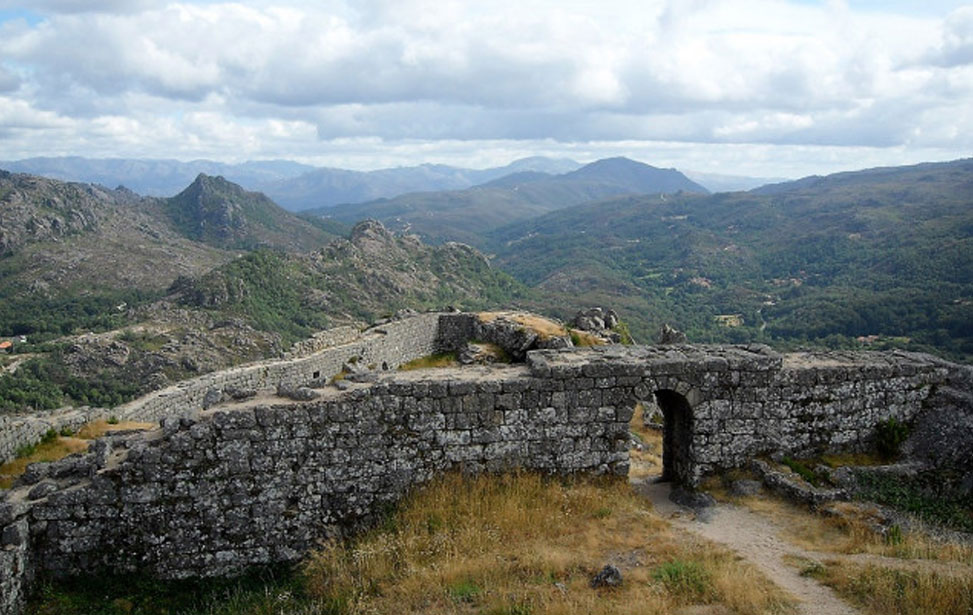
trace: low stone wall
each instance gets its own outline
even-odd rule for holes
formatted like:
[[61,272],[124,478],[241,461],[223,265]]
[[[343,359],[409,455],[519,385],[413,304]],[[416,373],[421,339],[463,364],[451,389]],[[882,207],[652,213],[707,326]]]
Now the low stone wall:
[[387,323],[360,332],[350,327],[342,327],[316,335],[312,346],[317,347],[316,351],[305,356],[259,362],[204,375],[175,384],[113,409],[66,408],[47,414],[0,416],[0,463],[12,459],[20,447],[37,442],[48,429],[75,428],[91,420],[113,416],[123,420],[157,422],[168,416],[194,416],[202,409],[204,400],[209,392],[227,389],[275,389],[278,385],[301,386],[315,380],[327,379],[339,373],[344,363],[351,360],[380,369],[394,370],[402,363],[440,351],[444,346],[450,348],[458,344],[455,330],[464,328],[461,324],[448,327],[446,341],[440,342],[439,323],[442,316],[447,323],[461,323],[471,315],[426,313]]
[[[626,399],[660,404],[666,417],[665,447],[673,480],[695,486],[704,475],[745,465],[756,456],[778,452],[798,457],[831,452],[866,450],[872,446],[877,423],[892,417],[907,423],[926,408],[924,403],[936,386],[969,376],[969,370],[925,354],[900,352],[845,352],[779,354],[764,346],[732,347],[676,346],[664,347],[614,347],[532,352],[527,359],[535,375],[583,381],[584,399],[601,396],[606,405]],[[557,400],[571,406],[573,397]],[[611,392],[610,399],[605,400],[603,388]]]
[[169,416],[192,416],[201,411],[206,394],[213,390],[236,389],[262,390],[275,388],[280,385],[292,387],[304,385],[315,380],[327,379],[339,373],[344,363],[353,360],[377,369],[392,370],[405,362],[437,352],[440,347],[438,339],[440,313],[427,313],[384,324],[364,331],[354,341],[320,350],[308,356],[291,359],[259,362],[206,375],[182,382],[117,408],[117,416],[126,420],[158,421]]
[[37,443],[51,428],[59,432],[65,428],[75,431],[88,422],[109,417],[109,411],[99,408],[82,407],[80,408],[62,408],[54,411],[29,415],[0,415],[0,463],[13,459],[21,447]]

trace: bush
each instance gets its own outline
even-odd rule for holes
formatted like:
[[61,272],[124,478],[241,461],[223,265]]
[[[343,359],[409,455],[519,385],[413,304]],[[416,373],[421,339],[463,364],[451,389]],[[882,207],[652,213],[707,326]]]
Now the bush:
[[892,460],[898,457],[902,443],[908,438],[910,431],[909,427],[905,424],[897,421],[894,417],[879,423],[876,427],[876,447],[880,455],[887,460]]

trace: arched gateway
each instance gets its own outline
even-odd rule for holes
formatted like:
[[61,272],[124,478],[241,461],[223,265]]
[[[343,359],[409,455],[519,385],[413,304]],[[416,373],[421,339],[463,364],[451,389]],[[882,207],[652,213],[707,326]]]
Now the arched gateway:
[[[166,403],[186,405],[182,417],[167,418],[159,432],[100,440],[87,456],[54,463],[0,498],[0,615],[18,614],[35,573],[77,575],[103,570],[138,571],[166,578],[231,575],[257,564],[297,560],[320,540],[365,523],[412,487],[451,467],[483,472],[515,467],[551,473],[628,474],[629,427],[635,400],[655,400],[665,416],[665,476],[692,487],[708,474],[743,465],[755,456],[777,451],[790,455],[860,449],[872,444],[877,423],[892,417],[905,422],[930,409],[925,403],[937,385],[973,389],[970,369],[925,355],[908,353],[837,353],[780,355],[765,347],[613,347],[532,351],[524,365],[377,374],[375,381],[322,390],[321,398],[306,403],[274,398],[217,405],[202,411],[192,387]],[[438,323],[454,334],[435,346],[448,351],[462,340],[461,314],[444,315]],[[239,385],[233,378],[261,376],[236,370],[225,374],[222,386]],[[385,335],[380,340],[390,352],[405,341]],[[283,377],[299,378],[287,364],[273,367]],[[310,375],[322,366],[306,361],[299,365]]]

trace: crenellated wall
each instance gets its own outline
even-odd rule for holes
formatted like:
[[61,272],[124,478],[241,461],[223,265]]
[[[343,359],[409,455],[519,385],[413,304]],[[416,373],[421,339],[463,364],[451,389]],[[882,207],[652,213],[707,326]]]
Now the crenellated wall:
[[350,384],[348,391],[325,386],[319,399],[308,402],[287,401],[266,392],[252,400],[200,408],[207,390],[228,386],[273,389],[277,382],[300,384],[337,371],[350,357],[391,368],[406,360],[465,343],[473,330],[471,314],[430,314],[382,325],[355,341],[307,357],[232,370],[201,379],[158,399],[141,401],[139,418],[165,416],[161,430],[99,439],[88,454],[30,468],[18,486],[0,499],[0,615],[16,614],[35,574],[76,574],[100,570],[136,570],[168,578],[235,574],[252,565],[298,560],[320,540],[360,528],[414,486],[451,467],[470,472],[523,468],[554,474],[628,474],[629,423],[636,402],[657,403],[666,417],[666,472],[675,480],[694,486],[706,474],[742,465],[754,456],[774,452],[796,455],[867,448],[879,421],[893,416],[906,422],[928,408],[926,401],[938,385],[970,387],[969,371],[927,355],[907,353],[810,353],[781,355],[765,347],[610,347],[531,351],[522,365],[379,373],[376,382]]

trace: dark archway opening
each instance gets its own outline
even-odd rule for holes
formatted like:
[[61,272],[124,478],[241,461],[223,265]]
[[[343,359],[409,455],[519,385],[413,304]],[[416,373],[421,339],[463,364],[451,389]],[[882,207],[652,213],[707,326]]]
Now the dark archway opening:
[[692,409],[686,397],[674,391],[667,389],[655,391],[656,402],[663,415],[663,469],[660,481],[684,484],[690,481],[690,449],[692,441]]

